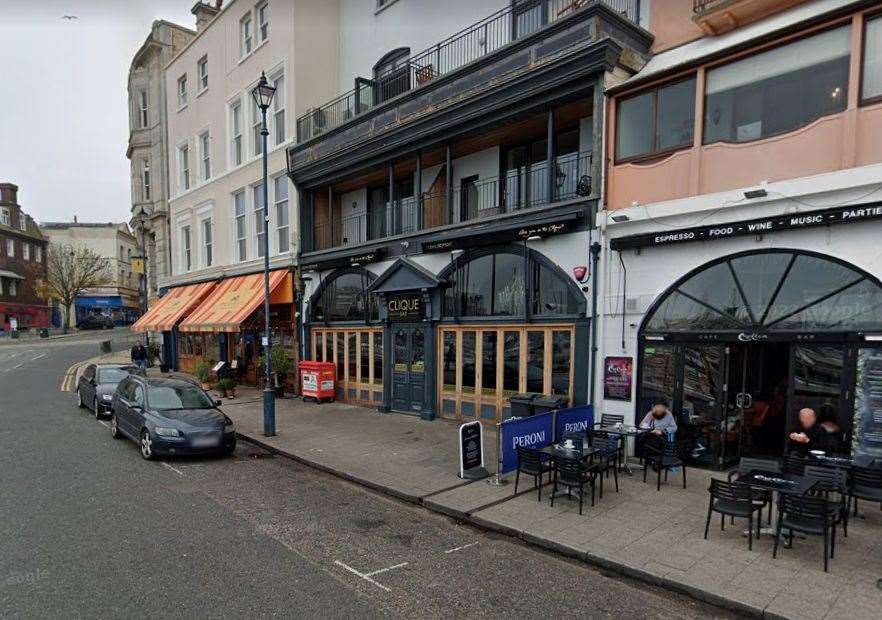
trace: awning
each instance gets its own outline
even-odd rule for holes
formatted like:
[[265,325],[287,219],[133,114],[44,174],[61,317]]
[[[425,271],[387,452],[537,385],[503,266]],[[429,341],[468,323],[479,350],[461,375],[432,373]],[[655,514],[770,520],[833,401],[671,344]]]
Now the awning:
[[207,282],[203,283],[183,286],[171,289],[162,297],[139,319],[130,327],[134,331],[170,331],[185,315],[208,295],[215,286],[215,282]]
[[14,272],[6,270],[0,270],[0,277],[4,277],[12,279],[24,280],[24,277]]
[[[190,332],[238,332],[241,324],[256,310],[261,306],[264,298],[264,277],[262,272],[243,276],[234,277],[221,281],[211,293],[179,326],[179,331]],[[271,303],[293,303],[293,280],[288,269],[270,271],[269,280]]]

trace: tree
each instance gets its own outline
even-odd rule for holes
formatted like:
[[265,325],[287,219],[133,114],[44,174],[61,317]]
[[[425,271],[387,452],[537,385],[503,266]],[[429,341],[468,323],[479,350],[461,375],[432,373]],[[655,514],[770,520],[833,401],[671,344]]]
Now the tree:
[[64,318],[63,325],[66,333],[70,326],[70,309],[78,295],[87,289],[109,284],[111,280],[109,260],[102,257],[86,246],[74,246],[67,244],[50,243],[47,250],[45,289],[51,296],[57,298],[63,307]]

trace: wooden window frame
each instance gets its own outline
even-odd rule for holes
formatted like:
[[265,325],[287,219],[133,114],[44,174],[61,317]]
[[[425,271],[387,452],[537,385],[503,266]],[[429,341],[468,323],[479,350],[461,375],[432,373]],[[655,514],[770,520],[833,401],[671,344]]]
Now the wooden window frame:
[[[311,360],[318,360],[318,336],[322,335],[322,360],[338,367],[339,356],[342,352],[343,377],[337,377],[337,384],[343,391],[344,397],[339,401],[370,406],[379,404],[380,401],[374,399],[374,391],[382,392],[382,383],[378,384],[374,383],[374,369],[375,341],[374,334],[383,333],[384,328],[380,326],[365,327],[361,326],[350,326],[328,327],[311,327]],[[356,375],[354,381],[349,378],[349,337],[355,338],[355,358]],[[364,338],[368,338],[368,346],[370,363],[366,374],[363,370],[361,356],[361,343]],[[338,351],[338,334],[343,334],[343,351]],[[349,389],[357,391],[355,399],[349,399]],[[367,391],[369,395],[368,401],[361,398],[362,391]]]
[[870,13],[863,16],[860,51],[858,85],[858,107],[871,106],[882,102],[882,93],[866,98],[864,96],[864,77],[866,62],[866,51],[868,23],[878,20],[882,23],[882,11]]

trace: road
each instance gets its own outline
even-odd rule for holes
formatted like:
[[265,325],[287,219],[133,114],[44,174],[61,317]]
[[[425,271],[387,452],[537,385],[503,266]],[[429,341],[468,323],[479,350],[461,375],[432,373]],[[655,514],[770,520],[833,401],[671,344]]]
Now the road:
[[729,617],[728,613],[649,586],[604,575],[594,569],[455,522],[417,507],[381,496],[242,442],[232,458],[143,462],[134,443],[111,440],[106,426],[75,406],[73,395],[57,389],[70,364],[97,354],[98,340],[108,334],[93,334],[64,339],[0,345],[0,617],[254,616],[313,617],[567,616],[658,618]]

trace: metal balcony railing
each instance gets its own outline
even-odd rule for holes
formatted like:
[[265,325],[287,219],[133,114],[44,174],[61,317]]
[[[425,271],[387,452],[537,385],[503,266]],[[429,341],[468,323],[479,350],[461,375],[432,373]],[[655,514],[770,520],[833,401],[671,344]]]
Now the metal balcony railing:
[[551,174],[545,161],[511,170],[497,176],[476,182],[467,182],[451,190],[449,207],[446,192],[424,193],[418,198],[406,197],[370,208],[364,213],[337,219],[330,217],[314,226],[313,249],[317,251],[369,242],[393,236],[428,230],[456,223],[469,223],[494,216],[572,199],[579,196],[578,187],[580,179],[591,174],[591,152],[565,154],[556,157]]
[[709,8],[713,8],[713,5],[719,4],[724,0],[693,0],[693,13],[698,14],[703,13],[709,9]]
[[320,135],[341,125],[378,104],[418,87],[531,34],[548,24],[566,17],[587,6],[600,3],[610,7],[635,23],[639,23],[640,0],[519,0],[456,34],[376,75],[371,79],[359,77],[355,81],[355,88],[297,118],[297,138],[298,142]]

